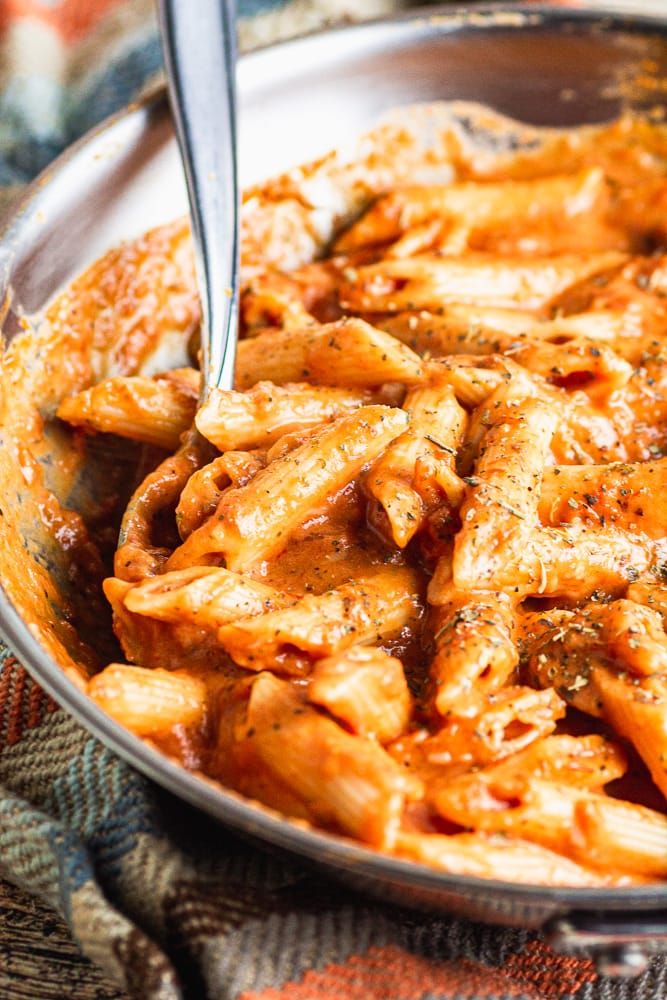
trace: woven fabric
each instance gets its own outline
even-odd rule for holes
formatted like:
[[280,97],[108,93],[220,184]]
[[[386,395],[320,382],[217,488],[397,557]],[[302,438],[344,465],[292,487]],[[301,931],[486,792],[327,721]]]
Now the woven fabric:
[[[0,646],[0,875],[38,897],[63,916],[81,950],[130,996],[162,1000],[189,998],[220,1000],[395,1000],[653,1000],[667,995],[667,964],[658,960],[631,985],[600,980],[589,961],[557,957],[535,934],[487,927],[460,920],[412,914],[360,897],[306,870],[299,862],[278,859],[249,846],[147,781],[81,728],[38,687],[8,650]],[[0,5],[4,81],[0,99],[0,180],[6,199],[86,128],[136,95],[160,69],[159,52],[149,0],[4,0]],[[247,46],[360,12],[354,0],[249,0],[242,9],[241,39]],[[393,7],[391,0],[369,0],[362,11],[371,16]],[[0,999],[9,1000],[13,995],[0,963]]]

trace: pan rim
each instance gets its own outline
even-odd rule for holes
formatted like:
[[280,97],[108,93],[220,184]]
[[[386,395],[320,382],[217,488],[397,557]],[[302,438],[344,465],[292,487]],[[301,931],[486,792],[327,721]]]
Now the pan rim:
[[[667,883],[625,888],[596,888],[556,887],[498,881],[481,877],[449,874],[412,861],[374,851],[344,837],[308,828],[185,768],[132,733],[103,712],[70,678],[39,644],[0,584],[0,634],[20,662],[69,714],[73,715],[89,732],[150,779],[238,833],[245,833],[309,860],[374,879],[416,889],[470,893],[471,898],[495,895],[520,903],[550,906],[552,914],[588,909],[611,911],[633,907],[647,912],[667,908]],[[523,2],[508,4],[484,3],[471,8],[437,6],[422,8],[387,19],[332,29],[258,49],[240,57],[240,75],[261,61],[321,43],[323,38],[360,36],[380,27],[405,36],[406,24],[415,37],[425,31],[511,29],[577,22],[607,30],[654,30],[667,35],[667,17],[655,12],[636,13],[629,5],[569,7]],[[159,83],[140,99],[110,116],[63,152],[23,192],[0,231],[0,269],[10,275],[12,248],[18,243],[45,191],[50,190],[94,143],[142,117],[166,111],[165,87]]]

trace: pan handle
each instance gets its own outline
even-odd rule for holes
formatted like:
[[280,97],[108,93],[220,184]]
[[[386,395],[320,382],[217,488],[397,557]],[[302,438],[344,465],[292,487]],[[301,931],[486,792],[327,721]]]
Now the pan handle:
[[572,911],[549,921],[543,929],[547,942],[557,951],[567,954],[586,954],[591,957],[601,975],[621,977],[633,977],[645,971],[653,955],[667,953],[667,910],[644,911],[636,914],[627,911],[609,912]]

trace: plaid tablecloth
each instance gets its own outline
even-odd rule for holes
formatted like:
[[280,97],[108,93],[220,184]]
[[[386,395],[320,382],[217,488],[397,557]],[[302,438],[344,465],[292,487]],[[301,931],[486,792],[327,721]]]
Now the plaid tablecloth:
[[[667,996],[667,962],[658,960],[635,982],[616,983],[599,978],[590,962],[558,957],[534,934],[490,928],[459,920],[411,914],[357,896],[299,866],[257,851],[148,782],[82,729],[37,686],[9,651],[0,646],[0,876],[41,900],[65,919],[76,944],[122,992],[152,1000],[319,1000],[568,1000],[660,1000]],[[160,59],[149,0],[0,0],[3,82],[0,97],[0,178],[6,201],[60,149],[96,121],[137,94],[159,69]],[[241,40],[246,45],[318,26],[329,19],[384,12],[393,0],[248,0],[242,6]],[[43,982],[33,973],[41,964],[15,960],[13,945],[29,960],[20,918],[0,927],[0,1000],[83,997],[73,978]],[[56,956],[60,930],[40,908],[44,939]],[[126,995],[97,984],[84,994],[99,1000]]]

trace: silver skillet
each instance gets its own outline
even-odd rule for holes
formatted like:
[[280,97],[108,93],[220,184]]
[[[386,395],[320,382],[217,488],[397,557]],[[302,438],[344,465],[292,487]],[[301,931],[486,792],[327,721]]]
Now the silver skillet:
[[[241,182],[247,184],[312,158],[370,126],[386,109],[417,101],[461,99],[483,102],[506,114],[535,124],[564,125],[605,121],[619,113],[623,81],[648,71],[667,81],[667,16],[624,14],[622,1],[607,12],[528,5],[433,8],[394,20],[324,33],[242,57],[239,68]],[[565,951],[589,950],[601,971],[627,975],[645,968],[650,952],[667,949],[667,885],[618,890],[529,887],[445,874],[402,860],[381,856],[345,839],[305,829],[181,769],[111,720],[64,676],[0,589],[0,632],[41,684],[103,742],[168,790],[244,834],[314,861],[330,874],[396,903],[446,911],[497,923],[544,928],[555,946]],[[41,310],[58,289],[109,247],[187,210],[179,159],[163,90],[126,109],[70,149],[34,183],[2,234],[0,245],[0,295],[4,302],[9,291],[12,303],[4,319],[3,335],[9,340],[18,328],[17,316]],[[667,101],[667,90],[656,87],[632,92],[631,103]]]

